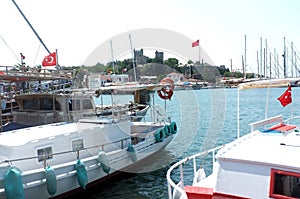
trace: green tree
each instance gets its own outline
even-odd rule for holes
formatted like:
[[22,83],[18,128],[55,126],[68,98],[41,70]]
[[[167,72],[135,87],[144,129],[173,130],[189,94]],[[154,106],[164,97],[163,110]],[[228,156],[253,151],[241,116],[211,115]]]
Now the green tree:
[[163,64],[170,66],[170,67],[174,67],[178,65],[178,59],[174,58],[169,58],[163,62],[165,63]]

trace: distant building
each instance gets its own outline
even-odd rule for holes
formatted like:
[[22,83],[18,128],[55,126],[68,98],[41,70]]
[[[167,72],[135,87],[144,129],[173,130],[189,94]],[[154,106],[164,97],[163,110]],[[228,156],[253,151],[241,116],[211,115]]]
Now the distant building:
[[135,50],[134,48],[134,59],[136,63],[136,65],[142,65],[147,63],[147,58],[148,57],[144,56],[143,51],[143,49],[139,50]]
[[97,89],[102,86],[103,86],[128,83],[129,82],[129,78],[128,74],[110,74],[106,75],[102,74],[99,74],[95,73],[97,74],[92,74],[88,76],[88,88],[91,89]]
[[180,73],[173,72],[167,75],[167,77],[171,79],[175,82],[181,81],[184,77],[184,75]]
[[147,84],[156,83],[157,77],[158,76],[141,76],[140,79],[140,83]]
[[164,58],[164,53],[162,52],[155,51],[155,58],[157,62],[158,63],[163,64]]

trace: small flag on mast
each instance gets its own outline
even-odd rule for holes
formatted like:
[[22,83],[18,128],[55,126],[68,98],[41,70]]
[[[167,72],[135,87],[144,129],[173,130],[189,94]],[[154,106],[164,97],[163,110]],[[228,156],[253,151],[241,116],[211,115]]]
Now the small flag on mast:
[[289,87],[287,89],[278,99],[282,105],[284,107],[291,103],[292,102],[291,91],[291,87],[289,84]]
[[198,40],[194,42],[192,42],[192,47],[199,46],[199,40]]

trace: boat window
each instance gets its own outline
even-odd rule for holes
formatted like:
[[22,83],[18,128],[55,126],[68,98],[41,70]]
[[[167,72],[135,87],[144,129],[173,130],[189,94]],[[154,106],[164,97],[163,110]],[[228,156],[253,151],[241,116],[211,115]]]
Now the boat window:
[[52,147],[44,147],[46,148],[42,148],[37,150],[38,160],[40,162],[46,159],[46,160],[51,159],[53,158],[52,151]]
[[273,169],[271,170],[270,187],[270,197],[275,198],[300,198],[300,173],[291,172],[282,170]]
[[93,109],[93,107],[92,103],[90,99],[83,99],[83,109]]
[[81,137],[80,139],[72,140],[72,149],[73,151],[82,150],[84,147],[83,143],[83,139]]
[[53,99],[49,99],[45,98],[46,99],[41,99],[41,110],[52,110],[53,108]]
[[37,110],[39,110],[39,106],[38,99],[31,99],[29,100],[25,100],[23,101],[23,105],[24,109]]
[[69,111],[81,110],[80,109],[80,100],[78,99],[69,99]]

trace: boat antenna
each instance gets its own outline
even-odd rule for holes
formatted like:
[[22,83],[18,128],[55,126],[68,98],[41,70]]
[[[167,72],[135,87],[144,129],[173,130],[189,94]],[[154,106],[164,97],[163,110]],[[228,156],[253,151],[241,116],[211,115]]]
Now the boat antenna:
[[31,24],[26,17],[17,4],[14,0],[11,1],[15,4],[15,5],[18,10],[23,17],[34,33],[42,44],[48,53],[51,54],[51,53],[48,48],[47,48],[45,44],[40,37]]

